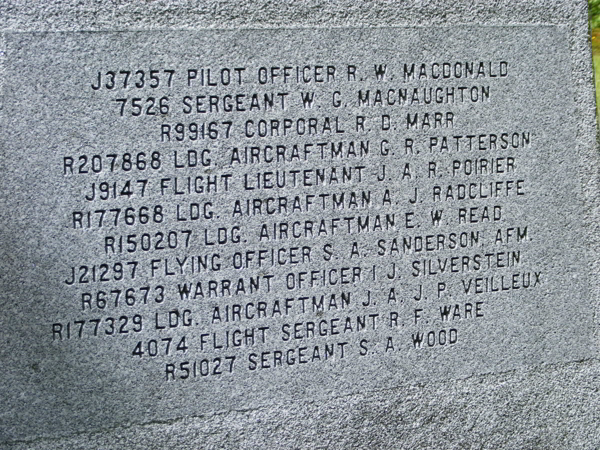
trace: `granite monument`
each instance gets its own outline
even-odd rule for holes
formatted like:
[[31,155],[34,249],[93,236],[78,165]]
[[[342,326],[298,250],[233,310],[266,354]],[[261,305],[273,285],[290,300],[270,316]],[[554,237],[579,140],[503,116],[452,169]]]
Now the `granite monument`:
[[6,1],[2,13],[1,244],[0,446],[7,448],[166,448],[177,443],[186,448],[595,448],[600,444],[598,336],[598,160],[585,2],[554,0],[552,6],[522,2],[357,3],[304,2],[287,5],[203,2],[99,6],[95,3],[29,6]]

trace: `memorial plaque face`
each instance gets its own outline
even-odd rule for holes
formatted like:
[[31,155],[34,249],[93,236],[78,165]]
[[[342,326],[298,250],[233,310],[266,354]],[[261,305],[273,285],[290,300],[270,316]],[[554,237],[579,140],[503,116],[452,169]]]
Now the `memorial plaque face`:
[[107,33],[15,33],[6,35],[2,149],[2,316],[0,320],[3,414],[0,427],[3,440],[253,407],[286,400],[311,399],[518,368],[525,365],[577,360],[591,355],[593,315],[588,295],[581,225],[582,203],[578,178],[567,33],[559,27],[463,27],[457,28],[362,29]]

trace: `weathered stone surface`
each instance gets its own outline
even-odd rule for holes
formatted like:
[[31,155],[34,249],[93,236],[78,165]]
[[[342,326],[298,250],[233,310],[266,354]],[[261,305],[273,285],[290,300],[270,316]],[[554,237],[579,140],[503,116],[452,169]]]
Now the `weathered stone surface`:
[[194,4],[163,12],[153,8],[62,5],[52,21],[53,5],[30,9],[10,3],[3,6],[2,63],[2,225],[0,357],[2,364],[0,442],[7,448],[165,447],[176,443],[206,447],[391,448],[484,448],[557,447],[592,448],[599,445],[597,333],[598,283],[598,171],[589,51],[585,38],[585,2],[556,2],[553,8],[511,2],[513,15],[501,4],[378,5],[370,9],[341,3],[282,6]]

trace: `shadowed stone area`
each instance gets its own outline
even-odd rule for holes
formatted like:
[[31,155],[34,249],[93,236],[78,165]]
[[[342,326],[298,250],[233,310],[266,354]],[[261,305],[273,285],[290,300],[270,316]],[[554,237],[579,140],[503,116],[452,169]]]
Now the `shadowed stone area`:
[[585,1],[555,1],[552,8],[527,2],[450,2],[420,3],[304,2],[290,3],[210,2],[29,5],[6,1],[0,8],[1,151],[0,156],[0,276],[1,448],[398,448],[594,448],[600,445],[598,430],[598,162],[592,70]]

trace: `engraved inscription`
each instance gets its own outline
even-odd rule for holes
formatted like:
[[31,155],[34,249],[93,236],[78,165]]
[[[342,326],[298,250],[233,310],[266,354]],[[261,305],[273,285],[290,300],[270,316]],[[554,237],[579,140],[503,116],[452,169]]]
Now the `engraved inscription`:
[[[98,66],[86,85],[98,107],[127,127],[152,118],[151,149],[144,143],[122,154],[96,147],[92,153],[65,152],[56,173],[76,180],[71,191],[77,205],[70,224],[74,230],[103,229],[105,234],[91,242],[105,256],[149,253],[149,259],[107,264],[101,259],[71,267],[66,285],[92,284],[92,289],[70,291],[83,319],[51,324],[52,341],[144,333],[144,339],[126,349],[134,360],[151,356],[167,382],[189,380],[211,375],[234,376],[259,370],[289,370],[307,363],[323,365],[338,360],[393,353],[407,356],[414,352],[477,344],[475,334],[464,329],[463,322],[476,321],[483,333],[494,319],[487,310],[497,293],[542,287],[546,273],[528,261],[527,248],[536,233],[525,214],[517,228],[506,225],[515,209],[534,200],[535,182],[526,169],[531,155],[540,150],[530,122],[509,130],[491,126],[487,132],[471,126],[469,119],[483,106],[502,107],[499,92],[508,87],[518,73],[508,54],[506,59],[424,63],[391,59],[369,64],[351,59],[311,60],[265,66],[233,62],[228,66],[189,67],[182,62],[166,67],[149,60],[147,66],[122,68]],[[108,316],[124,311],[140,312],[132,316]],[[152,279],[152,285],[135,284],[138,279]],[[105,312],[107,317],[90,319],[86,316]],[[469,110],[451,108],[469,103]],[[173,338],[180,344],[171,352]]]
[[[564,69],[542,75],[538,64],[561,56],[555,47],[524,45],[526,56],[503,44],[507,33],[525,43],[540,30],[491,28],[485,45],[466,29],[446,30],[452,42],[434,42],[417,29],[339,30],[279,30],[127,35],[100,33],[101,41],[71,33],[47,38],[57,64],[44,68],[30,55],[17,60],[11,70],[44,76],[48,86],[28,85],[22,105],[14,101],[14,113],[45,125],[28,137],[15,136],[14,175],[32,178],[27,198],[11,192],[21,209],[30,202],[40,214],[36,219],[12,212],[15,233],[47,224],[43,265],[48,275],[38,282],[56,286],[48,298],[32,297],[37,340],[51,354],[77,355],[77,361],[56,371],[67,381],[98,370],[128,379],[123,389],[145,398],[148,385],[169,395],[202,397],[195,412],[265,400],[279,392],[292,397],[304,389],[344,391],[392,386],[407,380],[460,376],[539,362],[550,347],[558,349],[552,360],[567,358],[577,333],[565,337],[559,330],[571,318],[565,308],[577,263],[575,236],[563,218],[579,212],[577,187],[557,172],[573,173],[568,157],[575,136],[545,110],[548,95],[566,122],[573,107]],[[97,56],[60,57],[61,45],[98,45]],[[41,36],[15,36],[14,52],[43,43]],[[38,95],[50,96],[45,107],[31,108]],[[553,29],[544,38],[557,40],[563,32]],[[22,95],[10,82],[8,96]],[[268,43],[255,48],[248,41]]]

